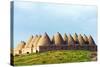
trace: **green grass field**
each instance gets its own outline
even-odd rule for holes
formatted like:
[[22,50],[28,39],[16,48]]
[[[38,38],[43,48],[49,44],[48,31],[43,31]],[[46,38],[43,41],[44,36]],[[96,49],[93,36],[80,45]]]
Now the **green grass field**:
[[44,64],[50,64],[63,63],[78,62],[85,62],[92,61],[91,57],[90,56],[92,52],[83,50],[59,50],[57,51],[51,51],[39,53],[28,54],[24,55],[16,56],[14,58],[14,64],[15,66],[20,65],[29,65]]

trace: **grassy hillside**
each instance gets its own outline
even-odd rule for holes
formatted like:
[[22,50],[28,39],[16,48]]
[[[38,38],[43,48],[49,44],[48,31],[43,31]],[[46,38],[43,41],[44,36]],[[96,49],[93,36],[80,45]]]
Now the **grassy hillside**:
[[39,53],[28,54],[19,56],[15,56],[14,59],[14,65],[27,65],[42,64],[47,64],[62,63],[77,62],[82,62],[91,61],[92,60],[91,57],[91,53],[93,52],[82,50],[61,50],[57,51],[51,51]]

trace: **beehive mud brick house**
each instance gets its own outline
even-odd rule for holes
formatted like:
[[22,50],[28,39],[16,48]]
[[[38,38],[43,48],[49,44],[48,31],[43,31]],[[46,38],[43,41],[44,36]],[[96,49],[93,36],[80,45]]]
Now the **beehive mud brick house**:
[[14,48],[14,54],[13,52],[14,55],[27,54],[41,52],[55,50],[84,50],[97,51],[97,46],[94,41],[91,35],[87,36],[85,34],[82,36],[81,34],[77,35],[76,32],[73,36],[70,34],[67,35],[66,32],[62,38],[62,36],[58,31],[56,34],[52,36],[52,38],[49,37],[47,33],[44,33],[44,35],[35,35],[34,37],[32,34],[26,42],[22,41],[18,44],[16,48]]

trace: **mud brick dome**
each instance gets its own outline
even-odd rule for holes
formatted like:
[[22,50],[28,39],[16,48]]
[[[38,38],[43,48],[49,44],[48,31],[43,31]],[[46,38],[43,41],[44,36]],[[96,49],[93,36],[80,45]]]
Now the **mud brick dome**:
[[74,40],[72,36],[71,35],[70,33],[68,36],[68,46],[73,45],[74,45]]
[[82,46],[86,43],[85,42],[82,35],[80,33],[78,37],[79,43],[79,45]]
[[67,44],[68,42],[68,37],[65,32],[64,37],[64,44]]
[[76,44],[80,43],[79,42],[78,39],[78,35],[75,33],[74,32],[73,38]]
[[32,34],[27,41],[25,47],[26,48],[30,46],[29,44],[31,43],[32,39],[34,39]]
[[56,45],[60,45],[64,43],[63,39],[60,33],[58,31],[54,36],[54,44]]
[[[50,40],[50,38],[46,32],[42,35],[31,35],[26,42],[24,41],[19,42],[19,43],[15,49],[14,47],[14,53],[12,54],[17,55],[25,54],[34,53],[41,52],[55,50],[87,50],[96,51],[97,49],[97,45],[96,45],[94,40],[93,39],[91,35],[87,36],[85,34],[83,35],[79,34],[79,35],[76,33],[75,32],[73,36],[70,34],[67,35],[66,32],[63,36],[62,38],[62,36],[58,31],[55,35],[54,34]],[[70,49],[69,47],[70,45]]]
[[51,43],[49,36],[47,34],[46,32],[42,37],[41,36],[38,42],[37,46],[49,46]]
[[89,44],[88,38],[84,33],[83,38],[86,44]]

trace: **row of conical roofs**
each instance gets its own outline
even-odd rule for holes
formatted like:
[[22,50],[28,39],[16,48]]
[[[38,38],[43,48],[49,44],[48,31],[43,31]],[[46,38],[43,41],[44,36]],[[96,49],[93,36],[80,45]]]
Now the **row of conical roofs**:
[[76,32],[72,37],[71,34],[67,35],[66,34],[65,32],[64,36],[63,38],[59,32],[58,32],[54,35],[53,36],[51,40],[47,33],[44,33],[44,35],[37,35],[33,36],[33,35],[29,37],[28,41],[27,42],[21,41],[17,47],[18,50],[21,50],[23,48],[30,48],[40,46],[47,46],[54,45],[58,46],[59,44],[59,46],[64,45],[73,45],[77,44],[81,46],[86,45],[95,45],[95,43],[91,35],[90,35],[87,37],[84,33],[83,37],[81,34],[77,35]]

